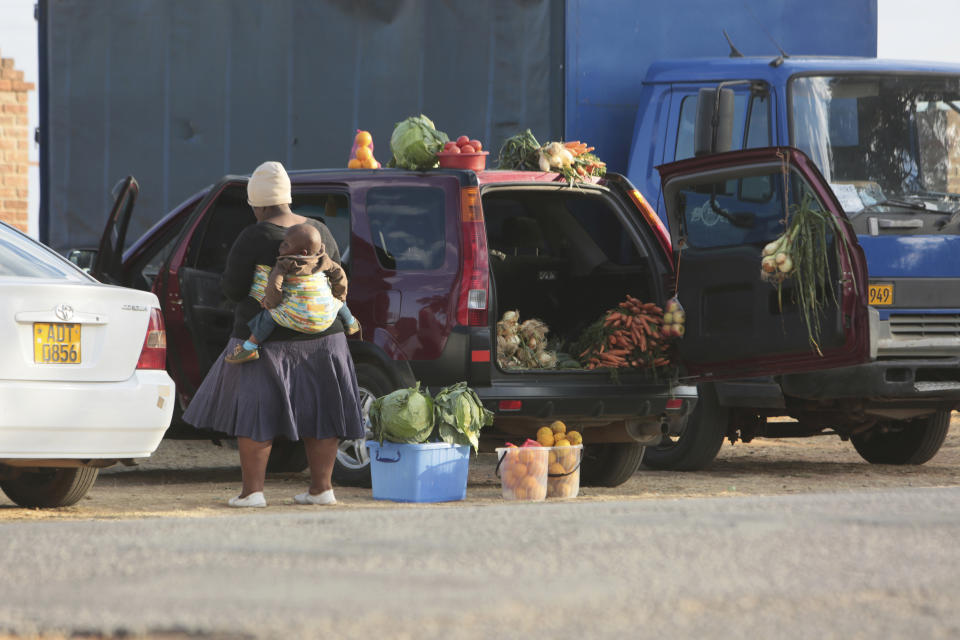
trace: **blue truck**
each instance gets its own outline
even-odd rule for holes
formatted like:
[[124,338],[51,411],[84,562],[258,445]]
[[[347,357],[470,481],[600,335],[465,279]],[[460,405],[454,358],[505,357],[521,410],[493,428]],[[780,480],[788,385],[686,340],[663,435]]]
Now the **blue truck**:
[[[644,464],[660,469],[697,470],[712,462],[724,440],[749,442],[753,437],[802,437],[833,433],[850,440],[860,455],[870,463],[921,464],[936,455],[948,432],[951,410],[960,405],[960,66],[838,57],[739,57],[660,60],[650,65],[643,83],[626,174],[666,221],[657,166],[697,155],[730,149],[788,146],[800,149],[816,163],[848,216],[868,260],[872,361],[858,366],[806,374],[701,384],[699,406],[683,431],[647,453]],[[702,221],[722,236],[736,222],[707,210]],[[670,229],[675,241],[682,240],[683,230]],[[678,277],[683,278],[683,257],[680,251]]]

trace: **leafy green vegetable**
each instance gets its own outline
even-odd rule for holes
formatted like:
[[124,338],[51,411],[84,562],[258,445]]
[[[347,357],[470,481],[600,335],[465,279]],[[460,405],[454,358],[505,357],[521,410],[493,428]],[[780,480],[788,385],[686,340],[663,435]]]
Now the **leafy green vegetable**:
[[369,414],[373,433],[381,444],[384,439],[398,443],[418,443],[425,442],[432,432],[435,424],[434,411],[434,403],[429,394],[419,390],[419,381],[414,387],[397,390],[372,402]]
[[498,168],[502,169],[525,170],[539,170],[539,152],[541,146],[529,128],[523,133],[507,138],[500,149],[498,161]]
[[468,387],[465,381],[441,389],[434,397],[434,405],[440,438],[447,443],[456,444],[470,444],[477,452],[479,444],[479,433],[482,428],[493,424],[494,413],[485,409],[476,393]]
[[432,121],[422,114],[418,116],[410,117],[397,124],[391,137],[390,145],[393,156],[391,163],[397,167],[413,170],[426,170],[437,166],[438,160],[435,154],[442,150],[443,146],[449,139],[446,133],[436,130]]

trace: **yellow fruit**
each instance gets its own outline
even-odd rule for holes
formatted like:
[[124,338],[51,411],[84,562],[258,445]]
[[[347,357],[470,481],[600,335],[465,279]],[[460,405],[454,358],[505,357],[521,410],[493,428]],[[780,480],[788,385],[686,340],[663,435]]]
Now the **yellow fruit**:
[[359,146],[356,151],[356,158],[362,162],[364,162],[372,158],[373,154],[369,147],[365,146]]
[[353,158],[348,161],[348,168],[357,169],[362,168],[362,161],[356,158]]
[[571,445],[575,445],[582,444],[582,437],[580,433],[572,430],[566,433],[567,440],[569,441]]
[[567,447],[571,446],[571,444],[567,439],[563,438],[562,439],[556,440],[554,444],[555,447]]
[[371,156],[371,157],[363,161],[363,168],[374,169],[378,168],[378,164],[376,160]]
[[547,447],[553,447],[555,442],[553,432],[547,432],[549,433],[538,434],[537,440],[542,446]]
[[566,469],[558,462],[553,462],[549,467],[549,472],[551,475],[562,474],[566,473]]
[[553,422],[550,426],[553,432],[562,434],[566,432],[566,425],[561,421],[558,420]]
[[367,131],[358,131],[355,137],[355,143],[360,147],[365,147],[369,146],[372,142],[372,138],[371,134]]

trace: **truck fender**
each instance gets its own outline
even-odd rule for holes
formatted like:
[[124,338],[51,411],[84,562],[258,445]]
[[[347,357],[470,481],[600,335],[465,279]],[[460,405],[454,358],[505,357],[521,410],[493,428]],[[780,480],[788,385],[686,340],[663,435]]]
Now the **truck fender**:
[[395,388],[401,388],[414,386],[416,379],[408,361],[402,357],[398,346],[389,334],[381,329],[376,329],[374,334],[372,342],[360,340],[348,340],[351,356],[355,363],[369,363],[378,367],[389,377]]

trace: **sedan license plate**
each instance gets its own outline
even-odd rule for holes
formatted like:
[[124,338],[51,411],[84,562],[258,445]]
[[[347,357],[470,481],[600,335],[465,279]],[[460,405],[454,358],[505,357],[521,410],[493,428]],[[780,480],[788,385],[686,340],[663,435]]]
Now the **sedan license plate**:
[[44,364],[81,364],[81,325],[74,323],[34,323],[33,330],[35,363]]
[[876,306],[892,305],[893,301],[894,288],[894,284],[869,284],[869,304]]

